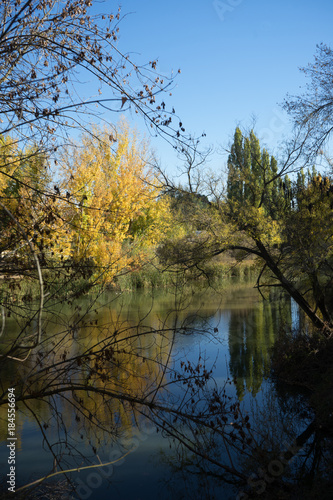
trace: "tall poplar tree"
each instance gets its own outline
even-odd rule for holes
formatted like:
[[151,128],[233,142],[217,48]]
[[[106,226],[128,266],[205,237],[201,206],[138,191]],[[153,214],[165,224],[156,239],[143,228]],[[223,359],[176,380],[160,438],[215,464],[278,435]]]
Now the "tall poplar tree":
[[[276,159],[268,153],[266,149],[261,150],[259,140],[252,129],[248,137],[244,137],[240,129],[237,127],[234,136],[234,141],[231,147],[228,163],[227,199],[234,207],[240,204],[246,204],[258,208],[263,207],[264,211],[274,219],[277,219],[279,213],[285,204],[284,196],[286,196],[288,188],[283,189],[280,185],[280,181],[277,175],[278,168]],[[286,178],[284,185],[290,182]]]

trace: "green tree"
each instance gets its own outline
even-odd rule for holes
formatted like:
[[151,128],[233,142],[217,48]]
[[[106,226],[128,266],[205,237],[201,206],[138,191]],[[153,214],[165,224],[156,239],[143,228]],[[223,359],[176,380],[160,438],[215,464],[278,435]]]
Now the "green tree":
[[[294,160],[289,156],[288,162],[278,168],[276,160],[268,155],[265,150],[261,151],[259,143],[253,132],[245,138],[237,128],[228,161],[229,172],[226,198],[211,195],[211,203],[201,216],[206,226],[204,240],[200,235],[196,238],[181,238],[171,243],[167,242],[160,250],[160,255],[163,262],[174,263],[180,268],[193,269],[202,269],[206,261],[229,250],[236,250],[241,258],[249,254],[257,257],[262,269],[258,273],[257,286],[259,290],[271,286],[279,286],[286,290],[304,311],[315,327],[319,328],[328,337],[333,331],[332,315],[333,311],[330,288],[333,282],[333,271],[332,260],[333,254],[332,179],[313,176],[303,189],[297,190],[297,180],[295,184],[286,173],[294,168]],[[302,183],[304,174],[300,170],[298,182]],[[252,160],[245,162],[244,158]]]
[[[243,200],[244,191],[243,186],[243,172],[249,172],[250,167],[249,162],[250,158],[247,154],[244,158],[243,135],[238,127],[235,132],[234,139],[228,160],[228,178],[227,187],[228,199],[241,203]],[[246,153],[250,153],[249,152],[247,147]]]
[[237,126],[234,136],[234,141],[231,147],[227,165],[228,169],[227,194],[228,200],[235,207],[245,204],[255,207],[263,207],[266,213],[274,218],[277,218],[279,210],[283,204],[281,201],[282,194],[278,180],[276,159],[268,153],[266,149],[261,150],[259,141],[252,130],[248,137],[244,137],[240,129]]

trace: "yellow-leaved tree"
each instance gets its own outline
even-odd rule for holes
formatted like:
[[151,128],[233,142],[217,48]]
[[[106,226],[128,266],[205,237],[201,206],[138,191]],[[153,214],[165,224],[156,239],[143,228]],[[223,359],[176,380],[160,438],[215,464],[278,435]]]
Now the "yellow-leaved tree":
[[[0,223],[1,235],[0,252],[3,252],[2,269],[15,274],[23,273],[25,269],[30,267],[29,263],[33,254],[38,255],[39,262],[45,267],[50,266],[50,257],[55,254],[60,254],[65,251],[67,243],[67,228],[59,211],[61,204],[55,192],[51,186],[51,174],[49,170],[49,160],[46,154],[36,146],[21,150],[19,149],[17,140],[8,136],[0,136]],[[11,260],[15,255],[16,261]]]
[[162,196],[159,182],[150,165],[151,155],[146,141],[140,139],[137,133],[131,129],[126,122],[122,121],[117,128],[112,130],[95,128],[92,134],[83,135],[79,143],[70,145],[64,153],[62,160],[63,176],[62,190],[66,193],[68,202],[64,206],[64,215],[70,228],[71,258],[76,262],[92,269],[95,279],[112,280],[119,271],[140,265],[149,247],[154,246],[171,227],[171,217],[166,197]]

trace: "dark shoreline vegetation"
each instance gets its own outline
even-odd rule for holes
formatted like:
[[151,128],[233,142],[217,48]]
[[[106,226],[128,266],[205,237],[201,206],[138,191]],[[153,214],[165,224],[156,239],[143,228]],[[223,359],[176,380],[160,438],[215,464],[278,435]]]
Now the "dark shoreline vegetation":
[[[160,456],[183,479],[180,487],[191,500],[200,485],[209,500],[214,486],[227,488],[240,499],[332,498],[333,328],[333,160],[327,147],[333,131],[333,50],[320,43],[313,62],[302,70],[309,81],[302,95],[288,96],[283,104],[294,126],[274,157],[253,131],[235,130],[225,163],[211,171],[208,164],[213,149],[201,146],[206,133],[194,138],[174,109],[170,90],[176,87],[175,74],[160,75],[156,59],[142,65],[116,48],[122,14],[95,15],[93,0],[31,0],[3,1],[0,6],[0,159],[0,372],[0,417],[11,425],[0,428],[3,443],[13,431],[16,410],[19,447],[23,424],[40,433],[45,453],[53,460],[52,471],[41,477],[30,471],[34,480],[17,488],[17,496],[35,495],[35,483],[62,474],[72,496],[79,491],[76,474],[92,466],[101,482],[98,468],[128,456],[149,422],[154,434],[170,440],[170,451]],[[115,124],[114,117],[134,112],[147,126],[152,138],[160,135],[177,152],[180,165],[176,176],[162,169],[151,145],[123,117]],[[258,303],[239,288],[230,291],[230,308],[225,310],[221,290],[228,280],[253,281]],[[174,347],[200,347],[192,359]],[[47,497],[61,497],[65,485],[60,480],[58,491],[42,493]],[[143,305],[126,299],[148,291]],[[218,346],[231,363],[222,371]],[[153,304],[159,290],[163,295],[156,311]],[[209,338],[202,352],[200,340]]]
[[333,345],[333,339],[324,339],[315,332],[312,334],[299,330],[290,332],[286,331],[281,333],[273,348],[272,355],[272,372],[274,378],[283,383],[306,390],[309,396],[309,403],[315,413],[318,426],[333,437],[333,369],[332,365]]

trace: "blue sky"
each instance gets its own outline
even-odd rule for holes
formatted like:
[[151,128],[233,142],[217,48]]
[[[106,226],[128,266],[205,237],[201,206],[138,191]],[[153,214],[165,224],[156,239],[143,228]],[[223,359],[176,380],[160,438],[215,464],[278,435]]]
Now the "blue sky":
[[[259,0],[236,0],[214,1],[193,0],[160,2],[149,0],[122,0],[122,14],[128,14],[120,25],[119,49],[133,53],[132,58],[144,63],[159,58],[158,70],[167,73],[181,69],[171,101],[188,132],[199,135],[204,131],[207,135],[205,144],[216,147],[227,146],[237,125],[250,126],[253,115],[257,118],[256,131],[271,152],[278,154],[278,142],[289,130],[288,119],[279,106],[287,93],[298,94],[306,81],[299,69],[312,61],[318,43],[323,42],[333,47],[333,0],[281,0],[277,1]],[[179,162],[173,152],[172,147],[152,138],[151,143],[165,168],[172,172]],[[225,164],[226,157],[215,154],[210,164],[215,170]],[[116,9],[107,1],[102,8]]]

